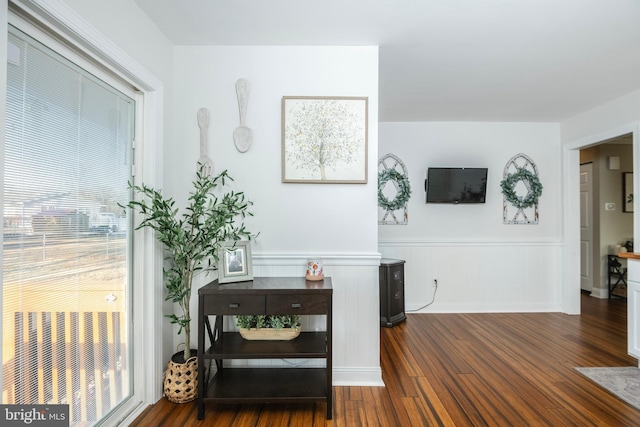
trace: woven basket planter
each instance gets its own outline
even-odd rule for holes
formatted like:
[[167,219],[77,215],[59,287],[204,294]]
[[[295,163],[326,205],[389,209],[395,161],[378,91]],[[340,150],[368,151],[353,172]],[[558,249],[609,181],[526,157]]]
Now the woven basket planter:
[[299,327],[295,328],[283,328],[279,329],[267,328],[258,328],[260,329],[252,328],[249,329],[245,328],[239,328],[240,334],[245,340],[292,340],[299,336],[301,329],[302,328]]
[[197,375],[197,359],[196,350],[191,350],[192,356],[185,362],[180,363],[176,361],[184,361],[184,351],[179,352],[174,354],[168,363],[164,383],[164,393],[166,398],[173,403],[185,403],[196,399],[198,386]]

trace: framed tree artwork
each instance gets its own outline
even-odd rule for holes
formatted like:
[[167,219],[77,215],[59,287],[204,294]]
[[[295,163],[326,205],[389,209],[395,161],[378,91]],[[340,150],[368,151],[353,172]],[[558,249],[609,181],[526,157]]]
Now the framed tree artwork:
[[368,97],[292,97],[287,96],[282,98],[282,182],[289,183],[367,183]]

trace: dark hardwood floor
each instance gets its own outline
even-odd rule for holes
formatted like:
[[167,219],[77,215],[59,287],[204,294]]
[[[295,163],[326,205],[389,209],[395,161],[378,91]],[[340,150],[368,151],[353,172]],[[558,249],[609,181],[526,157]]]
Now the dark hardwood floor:
[[401,426],[640,426],[640,412],[579,374],[573,367],[637,366],[637,360],[626,354],[626,300],[601,300],[582,294],[582,315],[574,316],[557,313],[493,314],[410,314],[406,323],[381,330],[381,365],[385,387],[334,387],[334,420],[325,420],[325,404],[231,405],[207,405],[204,421],[197,421],[196,403],[174,404],[164,399],[146,409],[131,426],[181,426]]

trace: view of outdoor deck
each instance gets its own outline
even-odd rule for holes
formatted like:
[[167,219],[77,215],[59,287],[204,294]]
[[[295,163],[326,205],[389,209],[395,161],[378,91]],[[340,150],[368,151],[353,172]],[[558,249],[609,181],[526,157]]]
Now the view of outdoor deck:
[[71,425],[84,425],[100,418],[122,400],[128,393],[129,381],[126,351],[126,283],[126,233],[97,233],[86,232],[70,234],[42,234],[6,236],[4,240],[3,263],[4,284],[3,313],[3,403],[36,404],[66,403],[70,405]]

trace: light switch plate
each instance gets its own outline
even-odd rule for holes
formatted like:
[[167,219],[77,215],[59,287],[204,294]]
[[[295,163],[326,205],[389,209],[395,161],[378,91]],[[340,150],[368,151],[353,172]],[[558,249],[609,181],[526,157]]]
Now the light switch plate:
[[615,203],[609,202],[607,203],[605,203],[605,210],[608,211],[614,211],[615,209]]

